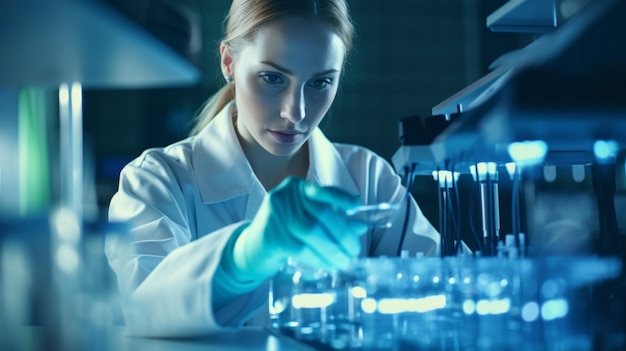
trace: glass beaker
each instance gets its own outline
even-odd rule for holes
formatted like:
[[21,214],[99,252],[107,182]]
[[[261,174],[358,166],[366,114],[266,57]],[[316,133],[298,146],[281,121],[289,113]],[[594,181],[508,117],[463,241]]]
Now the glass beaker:
[[274,277],[270,280],[269,299],[269,305],[270,327],[275,330],[290,336],[295,336],[295,331],[298,325],[298,321],[292,303],[292,299],[294,292],[293,276],[297,268],[295,261],[289,260]]
[[293,292],[291,303],[298,325],[295,331],[295,336],[299,339],[326,343],[328,339],[329,325],[329,317],[332,313],[331,310],[335,302],[336,294],[333,287],[333,273],[324,270],[304,265],[298,264],[293,275]]

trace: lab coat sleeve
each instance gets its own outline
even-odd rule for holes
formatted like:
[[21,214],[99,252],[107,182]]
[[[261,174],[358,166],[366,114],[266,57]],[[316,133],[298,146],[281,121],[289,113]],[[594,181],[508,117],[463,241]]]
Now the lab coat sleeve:
[[223,327],[241,325],[268,300],[265,286],[239,297],[219,311],[213,311],[211,304],[211,283],[225,245],[232,234],[242,223],[234,223],[194,240],[192,234],[194,209],[188,209],[190,201],[178,177],[184,172],[178,172],[156,158],[145,157],[126,166],[120,176],[119,190],[112,199],[109,210],[109,220],[128,222],[132,228],[125,239],[107,238],[105,249],[110,264],[117,276],[122,299],[124,316],[128,333],[133,335],[167,337],[184,337],[205,334]]

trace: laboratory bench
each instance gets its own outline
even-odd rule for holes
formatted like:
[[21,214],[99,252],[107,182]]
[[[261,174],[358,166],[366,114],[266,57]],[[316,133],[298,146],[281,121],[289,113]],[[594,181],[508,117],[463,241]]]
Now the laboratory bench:
[[0,350],[22,351],[55,350],[80,351],[84,350],[95,351],[123,351],[140,350],[163,351],[187,351],[206,350],[237,351],[241,350],[252,351],[311,351],[316,349],[291,338],[277,334],[263,327],[245,327],[220,331],[202,337],[181,339],[137,337],[128,335],[123,326],[110,327],[94,333],[93,337],[89,337],[73,345],[69,342],[58,340],[56,332],[45,327],[31,326],[15,327],[11,334],[14,342],[8,343],[11,338],[3,337],[0,343]]

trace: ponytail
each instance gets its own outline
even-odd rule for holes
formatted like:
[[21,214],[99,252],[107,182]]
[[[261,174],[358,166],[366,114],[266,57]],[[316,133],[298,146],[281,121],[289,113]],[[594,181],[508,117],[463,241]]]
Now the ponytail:
[[204,103],[199,112],[195,118],[195,124],[189,135],[197,135],[203,128],[207,126],[214,117],[231,101],[235,99],[235,87],[234,83],[226,84]]

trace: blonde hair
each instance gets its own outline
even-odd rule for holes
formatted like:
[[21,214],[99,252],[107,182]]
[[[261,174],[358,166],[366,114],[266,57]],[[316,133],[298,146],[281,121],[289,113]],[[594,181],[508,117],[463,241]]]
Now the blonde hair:
[[[351,50],[354,33],[354,26],[350,17],[346,0],[233,0],[226,20],[224,37],[222,41],[228,48],[232,55],[236,56],[240,48],[244,43],[252,41],[256,33],[264,26],[277,18],[289,16],[299,16],[309,19],[321,20],[330,25],[343,41],[346,49],[346,55]],[[225,85],[205,102],[196,118],[196,123],[191,132],[192,136],[201,130],[231,101],[235,98],[235,84],[231,82]]]

